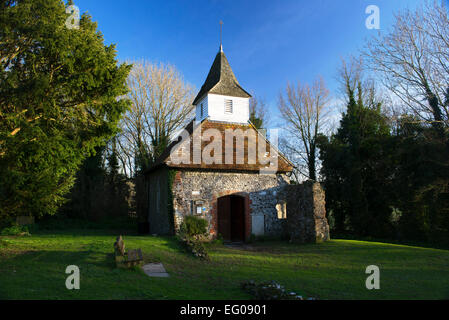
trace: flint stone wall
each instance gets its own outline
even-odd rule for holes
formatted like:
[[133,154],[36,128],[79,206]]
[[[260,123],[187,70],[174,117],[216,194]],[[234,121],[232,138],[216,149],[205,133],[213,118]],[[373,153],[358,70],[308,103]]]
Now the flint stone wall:
[[325,194],[319,183],[310,180],[298,185],[289,185],[284,188],[284,193],[287,209],[287,221],[286,225],[287,231],[290,241],[304,243],[325,241],[330,239],[328,222],[326,217],[325,202]]
[[[289,182],[289,178],[283,174],[265,174],[242,172],[219,172],[209,171],[179,170],[176,174],[173,184],[173,205],[175,230],[177,231],[185,216],[192,213],[193,200],[203,200],[204,210],[200,216],[209,222],[209,234],[213,237],[217,235],[217,217],[216,202],[219,197],[232,194],[237,194],[249,198],[249,220],[246,224],[248,235],[262,226],[264,234],[276,236],[281,234],[285,229],[285,223],[286,219],[278,219],[277,214],[276,205],[279,201],[278,196],[281,191]],[[252,228],[253,223],[255,228]]]
[[[249,204],[246,223],[246,235],[251,234],[280,237],[287,236],[291,241],[304,243],[308,242],[325,241],[329,239],[329,226],[326,218],[325,203],[325,194],[319,183],[312,181],[307,181],[299,185],[290,185],[288,177],[284,174],[268,175],[244,172],[223,172],[188,170],[178,170],[173,183],[173,209],[175,230],[178,230],[185,216],[193,213],[193,201],[198,200],[202,201],[203,211],[198,215],[209,222],[209,233],[212,238],[217,236],[217,199],[222,196],[236,194],[246,197]],[[286,218],[282,218],[284,213],[278,211],[284,207]]]

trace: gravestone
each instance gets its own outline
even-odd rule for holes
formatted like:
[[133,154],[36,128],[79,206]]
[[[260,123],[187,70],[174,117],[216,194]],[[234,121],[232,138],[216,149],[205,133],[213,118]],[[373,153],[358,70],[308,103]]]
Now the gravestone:
[[117,254],[123,256],[125,255],[125,245],[121,235],[118,237],[117,238],[115,244],[114,242],[114,247],[116,251]]
[[114,252],[115,256],[116,266],[120,268],[129,268],[133,266],[140,265],[143,261],[143,257],[142,252],[140,248],[138,249],[128,250],[128,252],[125,252],[125,245],[123,240],[121,236],[118,236],[114,245]]

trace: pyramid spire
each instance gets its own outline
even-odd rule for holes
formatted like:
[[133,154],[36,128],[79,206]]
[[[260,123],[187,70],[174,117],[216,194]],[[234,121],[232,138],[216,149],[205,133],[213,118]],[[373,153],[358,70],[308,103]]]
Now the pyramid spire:
[[208,93],[238,97],[249,98],[252,96],[241,87],[236,78],[222,49],[222,45],[220,43],[220,49],[216,56],[206,79],[198,94],[194,100],[193,105],[196,105],[203,96]]

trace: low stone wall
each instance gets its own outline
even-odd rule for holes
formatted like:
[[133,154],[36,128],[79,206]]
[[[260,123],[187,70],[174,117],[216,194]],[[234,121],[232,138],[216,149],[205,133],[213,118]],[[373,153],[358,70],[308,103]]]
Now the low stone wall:
[[284,188],[283,193],[286,203],[287,218],[286,229],[288,235],[291,241],[305,243],[310,242],[325,241],[330,239],[328,222],[326,217],[325,202],[325,194],[319,183],[312,181],[307,181],[299,185],[289,185]]

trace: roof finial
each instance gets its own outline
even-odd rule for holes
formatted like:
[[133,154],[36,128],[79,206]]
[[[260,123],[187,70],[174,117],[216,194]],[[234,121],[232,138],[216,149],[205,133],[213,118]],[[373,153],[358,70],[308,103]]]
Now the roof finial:
[[223,52],[222,43],[222,29],[223,21],[221,20],[219,21],[220,27],[220,52]]

